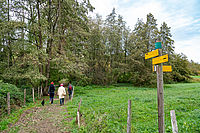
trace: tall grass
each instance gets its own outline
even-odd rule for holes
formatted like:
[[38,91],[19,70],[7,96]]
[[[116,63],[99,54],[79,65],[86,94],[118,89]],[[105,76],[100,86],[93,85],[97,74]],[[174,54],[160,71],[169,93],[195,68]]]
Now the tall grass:
[[[127,120],[127,113],[128,99],[132,100],[132,120],[131,124],[132,132],[158,132],[158,127],[157,100],[157,92],[156,88],[143,88],[128,86],[127,87],[123,85],[124,86],[100,87],[93,86],[83,87],[77,87],[75,93],[75,97],[72,102],[68,102],[67,106],[68,106],[69,117],[73,117],[74,118],[71,124],[74,127],[70,130],[73,132],[113,132],[126,132]],[[170,110],[175,110],[178,124],[179,132],[200,132],[200,83],[183,83],[177,84],[165,85],[164,90],[164,99],[165,121],[165,128],[166,132],[171,132]],[[81,111],[82,115],[82,126],[78,129],[75,123],[76,112],[80,98],[82,99]]]

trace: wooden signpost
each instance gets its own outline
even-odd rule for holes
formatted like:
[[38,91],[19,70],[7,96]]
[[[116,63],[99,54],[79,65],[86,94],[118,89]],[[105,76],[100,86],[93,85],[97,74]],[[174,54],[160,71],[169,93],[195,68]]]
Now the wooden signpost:
[[157,97],[158,101],[157,99],[158,105],[158,123],[159,133],[163,133],[165,132],[164,117],[164,98],[163,83],[163,76],[162,65],[163,67],[162,63],[158,65],[157,66],[157,71],[156,69],[157,75]]
[[[145,54],[145,59],[146,59],[153,58],[153,59],[152,60],[153,67],[153,71],[156,71],[157,73],[157,91],[158,107],[158,123],[159,133],[163,133],[165,132],[164,117],[164,99],[163,82],[163,72],[170,72],[172,71],[172,67],[171,66],[167,66],[163,65],[163,63],[168,62],[168,54],[164,55],[162,55],[162,46],[160,41],[158,42],[156,42],[155,45],[156,50],[150,52]],[[155,56],[160,56],[158,57]],[[154,66],[155,65],[157,66]]]

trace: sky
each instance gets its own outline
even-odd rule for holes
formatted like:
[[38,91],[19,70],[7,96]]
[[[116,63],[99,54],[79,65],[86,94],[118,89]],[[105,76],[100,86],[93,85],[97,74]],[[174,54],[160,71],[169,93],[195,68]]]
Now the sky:
[[172,27],[171,28],[172,39],[176,42],[174,44],[176,53],[182,53],[187,56],[189,60],[200,63],[200,0],[90,0],[90,2],[95,8],[94,12],[89,15],[94,16],[94,14],[98,13],[100,15],[105,19],[111,12],[114,7],[116,9],[116,13],[121,15],[131,29],[133,29],[138,19],[142,19],[146,23],[146,15],[151,12],[157,20],[158,28],[160,27],[163,22],[167,23],[168,27]]

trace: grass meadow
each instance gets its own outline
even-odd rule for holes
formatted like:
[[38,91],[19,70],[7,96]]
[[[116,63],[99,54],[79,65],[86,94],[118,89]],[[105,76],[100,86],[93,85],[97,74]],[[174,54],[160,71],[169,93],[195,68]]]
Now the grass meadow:
[[[127,124],[127,113],[128,99],[132,100],[132,115],[131,128],[132,132],[139,133],[143,132],[146,133],[158,132],[158,128],[157,99],[157,89],[155,88],[134,87],[130,85],[121,84],[121,85],[112,86],[106,87],[90,86],[84,87],[75,87],[75,96],[72,102],[67,102],[67,107],[69,116],[66,116],[73,119],[70,123],[62,122],[71,127],[70,132],[92,132],[119,133],[126,132]],[[170,115],[170,110],[175,110],[179,132],[198,133],[200,132],[200,83],[181,83],[177,84],[168,84],[164,86],[164,99],[165,121],[165,132],[172,132],[171,122]],[[76,113],[80,99],[82,99],[81,109],[80,110],[82,114],[81,121],[81,126],[82,127],[78,128],[75,122]]]
[[[127,114],[128,100],[130,99],[132,102],[132,112],[131,129],[133,133],[153,133],[158,132],[158,125],[157,102],[157,89],[155,88],[134,87],[129,84],[119,84],[111,86],[106,87],[98,86],[75,87],[75,94],[72,102],[68,101],[64,106],[68,113],[61,116],[65,119],[62,122],[64,127],[71,132],[78,133],[76,132],[85,133],[125,133],[127,126]],[[165,120],[165,132],[172,132],[171,122],[170,115],[170,110],[175,110],[179,132],[184,133],[199,133],[200,131],[200,83],[181,83],[177,84],[168,84],[164,85],[164,98]],[[11,113],[11,115],[4,118],[0,121],[0,131],[9,128],[9,126],[17,122],[21,114],[26,110],[30,109],[34,107],[41,107],[40,101],[39,99],[35,105],[33,103]],[[78,128],[76,121],[77,110],[80,99],[82,100],[80,111],[82,115],[81,120],[81,126],[82,127]],[[50,106],[48,102],[48,97],[45,98],[48,104],[44,106]],[[60,105],[58,100],[54,103]],[[16,130],[12,130],[15,132]]]

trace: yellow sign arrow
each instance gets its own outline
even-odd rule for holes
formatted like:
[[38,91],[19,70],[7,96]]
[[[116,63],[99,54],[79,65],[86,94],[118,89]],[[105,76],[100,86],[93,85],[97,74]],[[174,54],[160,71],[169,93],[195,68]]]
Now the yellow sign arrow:
[[152,60],[152,64],[160,64],[161,63],[168,62],[168,54],[165,55],[161,56],[160,56],[156,58],[153,58]]
[[[163,72],[172,72],[172,66],[163,65]],[[156,66],[154,64],[152,67],[153,72],[154,71],[156,71]]]
[[163,72],[172,72],[172,66],[164,66],[163,64]]
[[156,50],[149,52],[145,54],[145,59],[148,59],[159,55],[159,52],[157,48]]

